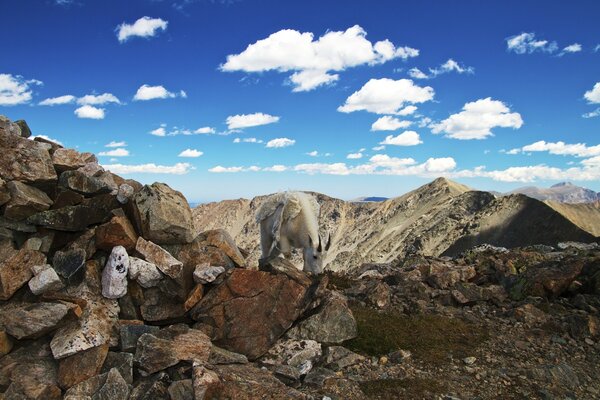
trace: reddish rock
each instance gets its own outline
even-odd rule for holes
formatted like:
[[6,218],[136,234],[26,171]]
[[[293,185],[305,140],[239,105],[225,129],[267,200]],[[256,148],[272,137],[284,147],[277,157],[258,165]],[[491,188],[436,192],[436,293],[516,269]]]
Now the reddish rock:
[[104,344],[76,354],[72,356],[59,360],[58,377],[58,383],[63,389],[67,389],[94,376],[99,374],[108,353],[108,344]]
[[56,329],[67,316],[69,312],[69,307],[61,303],[47,303],[41,302],[39,303],[7,304],[0,307],[1,314],[0,319],[0,325],[3,326],[7,333],[19,340],[38,338]]
[[261,271],[238,269],[234,269],[219,286],[213,289],[191,310],[190,315],[196,320],[211,327],[215,344],[225,348],[245,355],[251,359],[255,359],[265,353],[301,314],[306,306],[308,285],[300,283],[281,273],[273,274]]
[[196,237],[195,241],[202,242],[209,246],[215,247],[219,249],[229,257],[237,267],[245,267],[246,265],[245,259],[239,250],[235,242],[228,232],[222,229],[215,229],[217,230],[212,230],[201,233]]
[[147,261],[152,263],[164,273],[174,279],[180,276],[183,264],[174,257],[166,250],[151,241],[145,240],[141,235],[137,241],[135,249],[141,254],[142,254]]
[[519,300],[529,296],[536,296],[548,298],[555,298],[566,292],[574,281],[582,271],[586,261],[580,258],[578,259],[564,259],[557,261],[553,261],[543,262],[537,265],[531,266],[514,281],[510,286],[508,290],[510,297],[514,300]]
[[2,155],[0,158],[0,178],[6,181],[12,181],[14,180],[29,183],[43,184],[57,181],[56,172],[48,151],[41,143],[10,134],[0,129],[0,147],[2,150]]
[[110,221],[96,228],[96,246],[101,249],[109,251],[116,246],[122,246],[129,251],[135,248],[138,237],[133,227],[128,219],[124,216],[114,216]]
[[0,330],[0,358],[7,354],[12,350],[13,346],[13,341],[4,330]]
[[52,156],[52,161],[56,169],[61,172],[68,170],[75,170],[86,165],[88,163],[93,162],[97,162],[97,159],[95,155],[91,153],[80,153],[73,149],[60,148],[55,150]]
[[188,311],[196,305],[202,298],[204,293],[204,289],[202,284],[197,284],[192,290],[189,294],[184,304],[184,311]]
[[7,300],[20,288],[32,278],[33,274],[31,268],[36,265],[42,265],[46,263],[46,256],[42,253],[37,251],[25,249],[22,249],[0,264],[0,300]]
[[217,373],[212,370],[207,368],[204,366],[196,363],[193,367],[192,379],[193,393],[194,400],[208,400],[217,397],[220,387],[221,382]]
[[439,289],[447,289],[459,282],[465,282],[476,276],[476,269],[472,266],[462,266],[450,265],[442,263],[432,263],[426,272],[427,278],[427,282],[432,286]]

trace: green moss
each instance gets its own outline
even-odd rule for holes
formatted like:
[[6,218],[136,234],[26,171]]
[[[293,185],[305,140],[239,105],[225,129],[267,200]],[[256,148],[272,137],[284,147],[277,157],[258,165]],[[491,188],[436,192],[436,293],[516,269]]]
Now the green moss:
[[374,399],[397,399],[401,398],[412,399],[416,399],[423,398],[427,392],[435,394],[443,393],[447,388],[439,382],[431,379],[415,378],[410,378],[406,379],[385,379],[361,382],[360,387],[367,398]]
[[356,352],[372,356],[381,356],[400,349],[411,351],[415,357],[424,361],[437,363],[448,360],[449,355],[460,358],[472,355],[474,350],[488,338],[488,332],[482,327],[469,323],[457,318],[453,318],[437,315],[423,315],[407,316],[402,314],[378,312],[364,307],[353,307],[352,310],[357,322],[358,336],[354,339],[345,342],[345,346]]

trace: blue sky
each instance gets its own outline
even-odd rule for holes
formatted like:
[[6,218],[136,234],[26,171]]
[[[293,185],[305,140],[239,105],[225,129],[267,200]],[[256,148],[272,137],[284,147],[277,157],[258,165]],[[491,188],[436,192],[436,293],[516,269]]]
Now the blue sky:
[[396,196],[442,175],[480,189],[504,191],[528,184],[546,186],[566,179],[600,192],[600,24],[596,23],[600,8],[598,1],[550,2],[516,1],[489,2],[473,1],[229,1],[191,0],[135,1],[1,0],[0,113],[14,120],[26,118],[35,135],[44,135],[81,150],[97,153],[104,167],[147,184],[161,180],[180,190],[193,202],[252,196],[287,189],[313,190],[347,199],[365,195]]

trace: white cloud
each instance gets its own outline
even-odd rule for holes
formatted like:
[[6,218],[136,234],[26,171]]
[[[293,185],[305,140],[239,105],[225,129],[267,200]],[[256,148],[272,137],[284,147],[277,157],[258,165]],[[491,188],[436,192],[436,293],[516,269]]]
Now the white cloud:
[[581,116],[584,118],[592,118],[600,116],[600,108],[597,108],[597,109],[590,112],[586,113]]
[[202,127],[197,129],[193,132],[196,134],[211,134],[215,133],[215,129],[211,127]]
[[233,143],[259,143],[257,144],[263,143],[263,141],[259,139],[252,137],[248,138],[242,138],[244,139],[239,138],[235,138],[233,141]]
[[137,91],[133,99],[135,101],[145,101],[149,100],[158,99],[174,98],[178,96],[186,98],[188,96],[182,96],[181,92],[178,94],[170,92],[164,87],[162,85],[152,86],[145,84],[143,84]]
[[273,33],[268,37],[251,44],[242,52],[238,54],[228,55],[226,63],[220,66],[222,71],[234,71],[255,72],[272,71],[285,72],[294,71],[289,80],[294,87],[293,91],[307,91],[312,90],[322,85],[332,84],[339,79],[339,75],[329,73],[333,71],[342,71],[348,68],[366,64],[371,65],[380,64],[396,58],[405,59],[418,56],[419,50],[408,47],[397,47],[388,40],[372,43],[366,39],[366,33],[360,26],[356,25],[344,31],[329,31],[315,41],[313,33],[286,29]]
[[600,49],[600,44],[599,44],[595,46],[593,50],[594,53],[598,52]]
[[104,93],[100,95],[86,95],[76,100],[79,105],[103,105],[109,103],[113,103],[120,104],[119,99],[111,93]]
[[454,114],[448,118],[436,124],[431,124],[432,130],[435,134],[445,132],[447,137],[463,140],[480,139],[484,139],[489,136],[494,136],[490,129],[498,127],[518,129],[522,126],[523,122],[519,113],[511,113],[509,108],[503,102],[489,98],[481,99],[474,102],[466,103],[460,113]]
[[63,144],[62,142],[56,139],[50,137],[46,135],[41,134],[39,135],[34,135],[29,137],[29,139],[34,140],[32,139],[39,138],[43,139],[53,142],[62,146]]
[[102,165],[104,168],[109,170],[114,173],[119,174],[148,173],[166,174],[183,175],[194,169],[192,165],[188,163],[177,163],[171,166],[165,165],[157,165],[153,163],[146,164],[133,165],[115,164],[110,164]]
[[202,156],[204,153],[195,149],[190,149],[188,148],[180,153],[178,156],[181,157],[196,158]]
[[76,97],[72,95],[65,95],[56,97],[52,98],[49,98],[45,99],[39,103],[39,105],[46,106],[50,106],[68,104],[73,103],[76,99]]
[[168,22],[159,18],[152,18],[145,16],[135,21],[133,24],[128,24],[124,22],[116,28],[118,40],[122,43],[133,37],[152,37],[156,35],[158,31],[162,30],[163,31],[167,29]]
[[227,117],[226,122],[229,130],[236,129],[240,129],[257,126],[265,125],[278,122],[280,117],[267,114],[263,113],[256,113],[252,114],[247,114],[235,115]]
[[510,37],[506,39],[507,46],[507,50],[515,52],[517,54],[521,54],[537,52],[545,52],[550,53],[555,52],[558,48],[556,42],[550,42],[546,40],[535,40],[535,33],[521,33],[521,34]]
[[414,131],[406,131],[396,136],[390,135],[386,137],[384,141],[380,142],[380,145],[386,145],[407,146],[412,146],[417,145],[423,143],[420,139],[420,137],[418,133]]
[[306,164],[299,164],[294,167],[294,171],[301,172],[309,174],[318,174],[316,173],[335,175],[350,175],[350,170],[345,163],[308,163]]
[[128,144],[124,141],[111,141],[111,142],[105,145],[105,147],[113,148],[118,147],[126,147],[127,145]]
[[163,126],[161,125],[160,127],[155,129],[151,131],[150,132],[151,135],[162,137],[166,136],[166,131],[165,126]]
[[360,152],[356,153],[352,153],[348,154],[346,158],[349,159],[361,159],[363,156],[364,155]]
[[542,140],[522,147],[522,148],[513,149],[507,152],[507,154],[517,154],[521,152],[547,152],[556,155],[566,155],[578,157],[591,157],[600,155],[600,145],[588,146],[584,143],[567,144],[561,141],[555,142],[547,142]]
[[372,147],[372,150],[376,151],[380,151],[385,150],[385,146],[383,145],[378,145],[380,146],[376,146]]
[[424,117],[419,120],[417,125],[421,128],[427,127],[432,123],[432,119],[428,117]]
[[22,76],[18,75],[4,74],[0,74],[0,106],[11,106],[29,103],[32,98],[32,92],[31,85],[42,85],[42,82],[34,79],[30,80],[24,80]]
[[76,109],[74,112],[78,118],[95,119],[104,119],[105,115],[105,110],[102,108],[97,108],[90,105],[85,105]]
[[388,116],[383,116],[378,119],[373,123],[371,127],[371,131],[391,131],[396,130],[401,128],[405,128],[409,127],[413,122],[405,120],[403,121],[398,119],[394,117]]
[[128,156],[130,155],[128,150],[123,148],[116,148],[116,149],[104,152],[100,152],[99,154],[100,156],[119,157],[123,157]]
[[277,148],[288,147],[294,145],[296,141],[292,139],[286,138],[277,138],[271,140],[267,142],[266,147],[269,148]]
[[318,157],[319,155],[318,151],[314,150],[313,151],[306,153],[308,155],[312,157]]
[[242,172],[248,170],[242,167],[224,167],[219,165],[209,169],[208,171],[214,173],[229,173]]
[[409,105],[400,110],[397,114],[397,115],[401,116],[405,116],[409,115],[414,114],[417,109],[418,109],[417,107],[413,105]]
[[434,90],[430,87],[421,87],[414,84],[412,80],[406,79],[393,80],[388,78],[371,79],[360,89],[347,98],[343,106],[338,107],[338,111],[346,113],[363,110],[379,114],[399,114],[406,103],[422,103],[432,100],[434,96]]
[[470,170],[457,171],[453,176],[458,177],[486,177],[497,181],[508,182],[535,182],[539,180],[566,181],[595,181],[600,179],[600,160],[596,164],[594,159],[582,160],[582,167],[572,167],[564,169],[548,166],[543,164],[531,166],[510,167],[503,170],[494,170],[488,171],[481,167]]
[[600,103],[600,82],[597,82],[591,90],[587,91],[584,93],[584,97],[588,102],[592,104],[596,104]]
[[408,71],[409,76],[415,79],[429,79],[437,77],[439,75],[454,72],[461,74],[465,73],[470,74],[474,73],[474,68],[460,65],[459,63],[452,59],[448,59],[445,63],[436,68],[429,68],[429,76],[417,68],[413,68]]
[[281,165],[277,164],[279,165],[274,165],[270,167],[263,168],[263,171],[272,172],[283,172],[287,170],[287,167],[283,165]]
[[582,50],[582,45],[578,43],[575,43],[565,47],[559,54],[559,56],[561,56],[568,53],[572,53],[581,52]]

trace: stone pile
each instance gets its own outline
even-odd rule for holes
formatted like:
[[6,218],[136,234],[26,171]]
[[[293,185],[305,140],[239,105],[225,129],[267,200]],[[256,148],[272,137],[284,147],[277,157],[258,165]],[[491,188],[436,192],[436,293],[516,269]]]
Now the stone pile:
[[189,204],[182,194],[159,182],[148,186],[116,175],[104,169],[93,154],[79,152],[41,138],[30,139],[31,132],[24,121],[13,122],[0,115],[0,329],[0,399],[112,399],[307,398],[296,388],[324,357],[323,350],[356,336],[356,324],[343,295],[327,289],[327,279],[309,277],[281,258],[261,271],[247,267],[244,255],[223,229],[196,233]]

